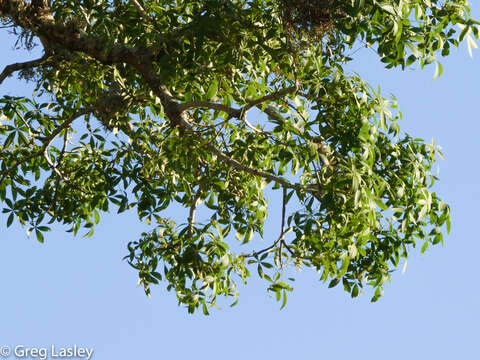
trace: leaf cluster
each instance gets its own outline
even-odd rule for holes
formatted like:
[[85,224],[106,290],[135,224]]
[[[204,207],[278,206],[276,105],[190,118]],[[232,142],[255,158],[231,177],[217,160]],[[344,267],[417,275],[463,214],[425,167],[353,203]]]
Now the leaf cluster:
[[[342,68],[357,44],[373,47],[387,67],[408,67],[417,61],[422,67],[435,61],[437,54],[445,55],[470,33],[478,37],[478,23],[470,18],[466,1],[389,0],[315,1],[232,0],[186,1],[53,1],[41,9],[51,17],[28,18],[28,3],[14,0],[0,2],[0,14],[16,26],[42,38],[47,58],[7,67],[0,80],[17,70],[35,71],[36,91],[31,97],[1,97],[0,102],[0,201],[9,227],[16,219],[42,242],[52,223],[65,224],[70,232],[91,236],[103,213],[135,211],[147,230],[129,243],[126,260],[139,273],[139,282],[149,296],[153,285],[163,282],[191,312],[201,308],[206,315],[220,296],[237,298],[237,282],[245,283],[254,271],[267,282],[267,289],[285,306],[287,292],[292,290],[291,268],[313,268],[330,287],[340,284],[355,298],[368,286],[373,288],[372,300],[378,300],[391,273],[413,248],[421,244],[421,251],[443,241],[444,228],[450,231],[450,209],[431,188],[437,179],[433,166],[440,148],[399,131],[401,115],[394,98],[388,99],[357,76],[349,74]],[[277,220],[279,234],[264,233],[264,224],[269,216]],[[26,12],[19,17],[9,5],[22,2]],[[272,208],[268,201],[275,197],[282,200],[282,208]],[[456,24],[464,26],[457,35]]]

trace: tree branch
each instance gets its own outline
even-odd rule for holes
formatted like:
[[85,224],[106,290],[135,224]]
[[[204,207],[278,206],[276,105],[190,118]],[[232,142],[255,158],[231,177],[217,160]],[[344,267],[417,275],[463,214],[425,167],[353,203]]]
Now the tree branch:
[[48,5],[36,6],[23,0],[0,0],[0,15],[10,18],[15,25],[31,31],[40,39],[46,48],[50,44],[58,45],[70,51],[77,51],[82,52],[92,57],[106,65],[117,63],[124,63],[137,66],[149,58],[159,55],[161,49],[154,47],[145,48],[131,47],[121,44],[116,44],[109,46],[99,38],[87,35],[69,25],[56,22]]
[[282,203],[282,211],[281,226],[281,230],[280,235],[277,241],[278,242],[279,241],[280,242],[279,251],[279,258],[280,268],[283,268],[282,257],[282,246],[284,243],[284,236],[285,232],[284,229],[286,210],[286,204],[287,190],[284,186],[283,190]]
[[265,179],[279,184],[287,188],[297,189],[298,190],[303,188],[300,184],[291,183],[283,178],[274,175],[254,168],[251,168],[232,158],[231,158],[215,147],[209,144],[204,145],[221,160],[232,166],[232,167],[255,176],[261,177]]
[[[195,135],[184,112],[189,105],[180,105],[172,96],[155,71],[152,58],[161,50],[151,48],[145,49],[126,46],[122,44],[114,44],[109,50],[105,51],[105,44],[98,39],[84,34],[77,30],[69,28],[65,25],[56,23],[51,13],[44,9],[44,16],[30,20],[28,10],[29,4],[22,0],[0,0],[0,12],[6,16],[11,16],[16,24],[32,31],[39,35],[72,51],[79,51],[89,55],[106,65],[117,63],[123,63],[130,64],[138,70],[152,90],[160,99],[166,114],[173,126],[178,126],[182,131],[186,131]],[[300,189],[305,188],[298,184],[293,184],[284,179],[260,170],[248,167],[236,160],[231,158],[210,144],[204,145],[220,159],[236,169],[277,183],[287,188]],[[266,101],[275,100],[298,90],[298,83],[294,86],[277,91],[256,100],[251,101],[242,109],[244,113],[250,108]],[[11,170],[10,167],[3,175],[2,180]],[[227,110],[222,106],[218,106],[222,111]],[[45,149],[42,147],[40,154]],[[16,164],[13,168],[20,165]]]
[[207,101],[191,101],[193,102],[182,103],[178,105],[178,111],[183,112],[190,109],[199,108],[208,108],[214,110],[226,112],[230,116],[236,118],[240,118],[242,111],[241,109],[236,109],[222,104],[214,103]]
[[286,212],[287,196],[287,190],[284,186],[283,190],[282,203],[282,208],[281,229],[279,237],[274,242],[272,245],[257,252],[255,251],[251,254],[242,254],[241,256],[244,258],[257,257],[261,254],[265,252],[269,252],[275,248],[280,243],[279,250],[279,259],[280,267],[283,267],[282,260],[282,246],[285,246],[290,253],[293,252],[289,248],[287,244],[285,243],[284,236],[291,228],[289,228],[286,230],[284,229],[285,223]]
[[146,12],[140,3],[136,0],[130,0],[135,7],[139,12],[143,18],[153,24],[155,22],[153,18],[148,14]]
[[35,60],[19,63],[14,63],[6,66],[0,75],[0,84],[8,77],[12,75],[13,73],[17,71],[29,69],[37,66],[47,59],[47,55],[46,57],[45,55]]
[[93,109],[87,108],[78,111],[66,120],[47,137],[40,138],[43,143],[40,149],[36,152],[24,158],[17,160],[15,164],[5,170],[1,174],[0,183],[2,183],[9,174],[20,165],[33,158],[39,156],[43,155],[44,156],[49,164],[49,165],[54,167],[53,163],[48,155],[45,157],[45,151],[46,151],[51,143],[59,133],[68,127],[79,117],[93,111]]
[[32,128],[21,114],[18,110],[16,106],[14,109],[14,110],[17,115],[29,130],[29,135],[35,139],[38,138],[39,134],[36,130],[32,129]]
[[191,237],[193,234],[193,226],[195,218],[196,209],[198,204],[199,198],[200,200],[202,188],[201,189],[200,185],[194,197],[192,204],[190,208],[188,221],[189,227],[189,231]]
[[269,101],[276,100],[285,96],[286,95],[297,92],[299,88],[299,84],[295,84],[297,85],[293,86],[274,92],[263,97],[255,100],[249,101],[247,107],[246,105],[246,110],[247,110],[255,106],[257,106],[267,101]]

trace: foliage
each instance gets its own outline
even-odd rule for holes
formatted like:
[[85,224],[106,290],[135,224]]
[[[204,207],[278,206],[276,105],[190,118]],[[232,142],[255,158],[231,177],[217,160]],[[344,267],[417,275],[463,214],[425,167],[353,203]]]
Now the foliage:
[[[354,46],[371,46],[388,68],[433,64],[439,54],[444,56],[466,36],[478,36],[478,23],[470,18],[468,4],[463,0],[422,0],[282,1],[278,0],[136,1],[48,1],[0,0],[0,19],[18,35],[19,47],[31,48],[38,41],[45,51],[40,59],[10,65],[0,74],[0,82],[15,72],[37,85],[33,96],[0,98],[0,197],[9,227],[16,218],[42,241],[50,223],[66,224],[75,235],[84,228],[90,237],[103,212],[136,209],[140,220],[147,223],[145,233],[129,244],[126,260],[138,271],[139,281],[149,295],[151,285],[163,280],[190,312],[201,307],[206,314],[219,295],[237,297],[236,281],[245,282],[253,269],[268,282],[268,288],[285,306],[286,292],[292,289],[287,275],[289,265],[316,269],[331,287],[339,283],[355,298],[367,284],[374,288],[373,301],[379,298],[393,268],[420,242],[423,253],[429,244],[443,243],[442,226],[450,227],[449,207],[430,189],[436,178],[431,172],[438,148],[400,132],[398,121],[401,117],[395,99],[387,99],[357,76],[348,75],[343,69]],[[268,212],[278,218],[279,236],[275,239],[262,232]],[[266,195],[283,199],[282,211],[269,210]],[[185,218],[177,223],[168,215],[177,204],[185,209]],[[260,238],[272,243],[259,250]],[[319,24],[314,22],[316,12],[324,14]]]

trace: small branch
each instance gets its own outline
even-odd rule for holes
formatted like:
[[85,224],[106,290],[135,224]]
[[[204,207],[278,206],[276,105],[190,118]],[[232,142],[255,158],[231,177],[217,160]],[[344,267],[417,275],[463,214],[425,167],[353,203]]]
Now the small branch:
[[[58,195],[58,188],[60,184],[60,179],[61,178],[57,177],[55,182],[55,186],[54,195],[52,200],[49,206],[45,212],[43,213],[49,213],[53,219],[56,211],[56,206]],[[52,213],[49,212],[52,211]]]
[[143,18],[153,24],[155,21],[150,15],[146,13],[146,12],[140,3],[136,0],[130,0],[131,2],[139,12]]
[[31,136],[34,138],[38,138],[39,134],[35,129],[34,131],[25,119],[21,114],[15,106],[15,108],[14,110],[17,115],[25,125],[28,128],[30,136]]
[[273,182],[280,184],[284,187],[289,188],[298,189],[302,189],[302,185],[298,184],[291,183],[284,179],[269,173],[253,168],[251,168],[228,156],[214,146],[210,144],[204,145],[212,152],[221,160],[224,161],[229,165],[237,169],[248,173],[252,175],[261,177]]
[[299,84],[295,84],[297,85],[293,86],[274,92],[263,97],[255,100],[251,101],[248,102],[247,109],[249,109],[255,106],[257,106],[267,101],[275,100],[283,97],[286,95],[297,92],[299,88]]
[[286,205],[287,189],[285,188],[283,188],[282,207],[282,215],[281,228],[280,239],[283,240],[285,231],[284,230],[285,221],[286,209]]
[[206,101],[193,101],[191,102],[179,104],[178,108],[180,112],[184,112],[184,111],[196,108],[208,108],[213,110],[222,111],[226,113],[231,117],[240,119],[253,131],[257,133],[262,133],[262,130],[255,127],[246,119],[246,112],[245,108],[239,109],[232,108],[228,106],[222,104],[214,103]]
[[[177,109],[181,113],[187,110],[198,108],[208,108],[214,110],[226,112],[231,117],[237,118],[243,121],[248,128],[257,133],[262,133],[263,131],[255,127],[247,120],[246,115],[249,110],[253,107],[258,107],[261,111],[261,104],[267,101],[275,100],[283,97],[288,94],[298,91],[299,85],[297,84],[294,86],[277,91],[255,100],[250,101],[240,109],[236,109],[225,105],[201,100],[178,104]],[[263,111],[274,118],[278,119],[278,115],[270,105],[268,108]],[[282,117],[280,121],[285,121]]]
[[56,164],[54,164],[50,157],[48,153],[48,148],[53,140],[54,139],[51,140],[45,148],[43,155],[47,162],[54,171],[59,177],[60,179],[65,180],[65,176],[63,174],[58,168],[65,154],[68,140],[68,130],[70,126],[70,124],[65,130],[65,132],[63,142],[63,146],[60,154],[57,160]]
[[70,126],[74,120],[83,115],[94,110],[90,108],[86,108],[78,111],[66,120],[47,137],[41,138],[43,144],[40,149],[36,152],[26,157],[15,162],[15,164],[5,170],[1,174],[0,183],[2,183],[7,176],[15,169],[20,165],[37,156],[43,155],[51,167],[53,163],[49,157],[48,154],[45,156],[45,152],[51,143],[60,132]]
[[262,254],[263,253],[272,251],[272,250],[276,245],[277,243],[275,242],[270,246],[257,252],[255,251],[251,254],[244,254],[240,255],[241,257],[246,258],[256,257]]
[[284,103],[298,114],[302,119],[305,123],[307,123],[307,119],[303,116],[304,115],[300,113],[298,109],[287,101],[284,101]]
[[47,56],[42,56],[41,58],[21,63],[14,63],[6,66],[0,75],[0,84],[8,77],[12,75],[14,72],[18,71],[32,68],[37,66],[47,59]]
[[287,244],[286,244],[285,240],[282,240],[281,242],[292,256],[296,255],[295,254],[293,250],[291,250],[290,246]]
[[262,130],[255,127],[246,119],[246,117],[245,117],[243,119],[242,117],[242,121],[247,125],[245,126],[249,127],[253,132],[258,133],[263,133],[263,131]]
[[202,188],[201,189],[200,185],[194,197],[192,204],[190,208],[188,221],[189,225],[189,230],[190,238],[193,234],[193,226],[195,218],[196,209],[198,204],[199,198],[200,200]]
[[[267,105],[263,110],[263,112],[273,119],[279,122],[285,123],[287,122],[277,111],[273,106],[269,105]],[[304,131],[296,126],[295,124],[291,123],[289,125],[294,128],[297,133],[304,135]],[[262,110],[260,105],[256,107],[261,110]]]
[[191,101],[193,102],[182,103],[178,105],[177,109],[181,112],[192,109],[197,108],[208,108],[214,110],[226,112],[230,117],[240,118],[242,113],[241,109],[236,109],[222,104],[214,103],[207,101]]
[[255,127],[247,120],[246,115],[248,110],[244,108],[242,108],[241,113],[240,119],[245,123],[247,127],[251,129],[253,132],[258,133],[263,133],[263,131]]
[[[283,232],[282,233],[280,237],[271,245],[270,246],[259,251],[255,251],[251,254],[241,254],[240,256],[244,258],[248,258],[255,257],[261,254],[266,252],[270,252],[277,246],[279,242],[284,241],[280,239],[284,238],[282,237],[292,228],[288,228]],[[286,245],[285,242],[284,245]]]
[[64,177],[62,173],[53,162],[50,157],[48,153],[48,148],[50,144],[45,147],[44,146],[43,155],[48,164],[58,176],[62,179],[64,179]]
[[285,222],[286,208],[286,204],[287,190],[284,186],[283,190],[282,205],[282,211],[281,230],[280,235],[277,241],[277,242],[280,241],[279,252],[279,258],[280,268],[283,268],[282,259],[282,246],[284,243],[284,232],[285,234],[284,228]]
[[253,254],[246,254],[240,255],[244,258],[255,257],[263,253],[272,251],[280,242],[279,251],[279,257],[280,267],[283,268],[282,259],[282,246],[285,245],[284,236],[285,234],[290,228],[286,231],[284,228],[285,225],[286,207],[287,188],[283,187],[282,208],[281,230],[279,236],[275,242],[270,246],[257,252],[254,251]]
[[59,163],[60,164],[63,159],[64,156],[66,151],[69,138],[68,137],[68,131],[69,133],[70,125],[66,130],[64,136],[63,143],[63,147],[61,151],[60,155],[57,162],[57,167]]

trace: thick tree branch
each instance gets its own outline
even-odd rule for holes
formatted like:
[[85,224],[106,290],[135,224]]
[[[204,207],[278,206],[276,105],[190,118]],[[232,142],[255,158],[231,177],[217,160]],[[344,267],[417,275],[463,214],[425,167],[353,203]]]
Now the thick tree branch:
[[23,0],[0,0],[0,15],[10,18],[15,25],[27,30],[31,31],[40,38],[44,46],[48,47],[48,44],[56,45],[71,51],[77,51],[82,52],[96,59],[104,64],[124,63],[136,66],[149,58],[159,55],[162,51],[156,47],[144,48],[131,47],[121,44],[116,44],[109,46],[103,41],[95,37],[87,35],[69,25],[56,23],[52,13],[46,4],[42,1],[42,7],[38,7],[34,6],[34,2],[30,3]]

